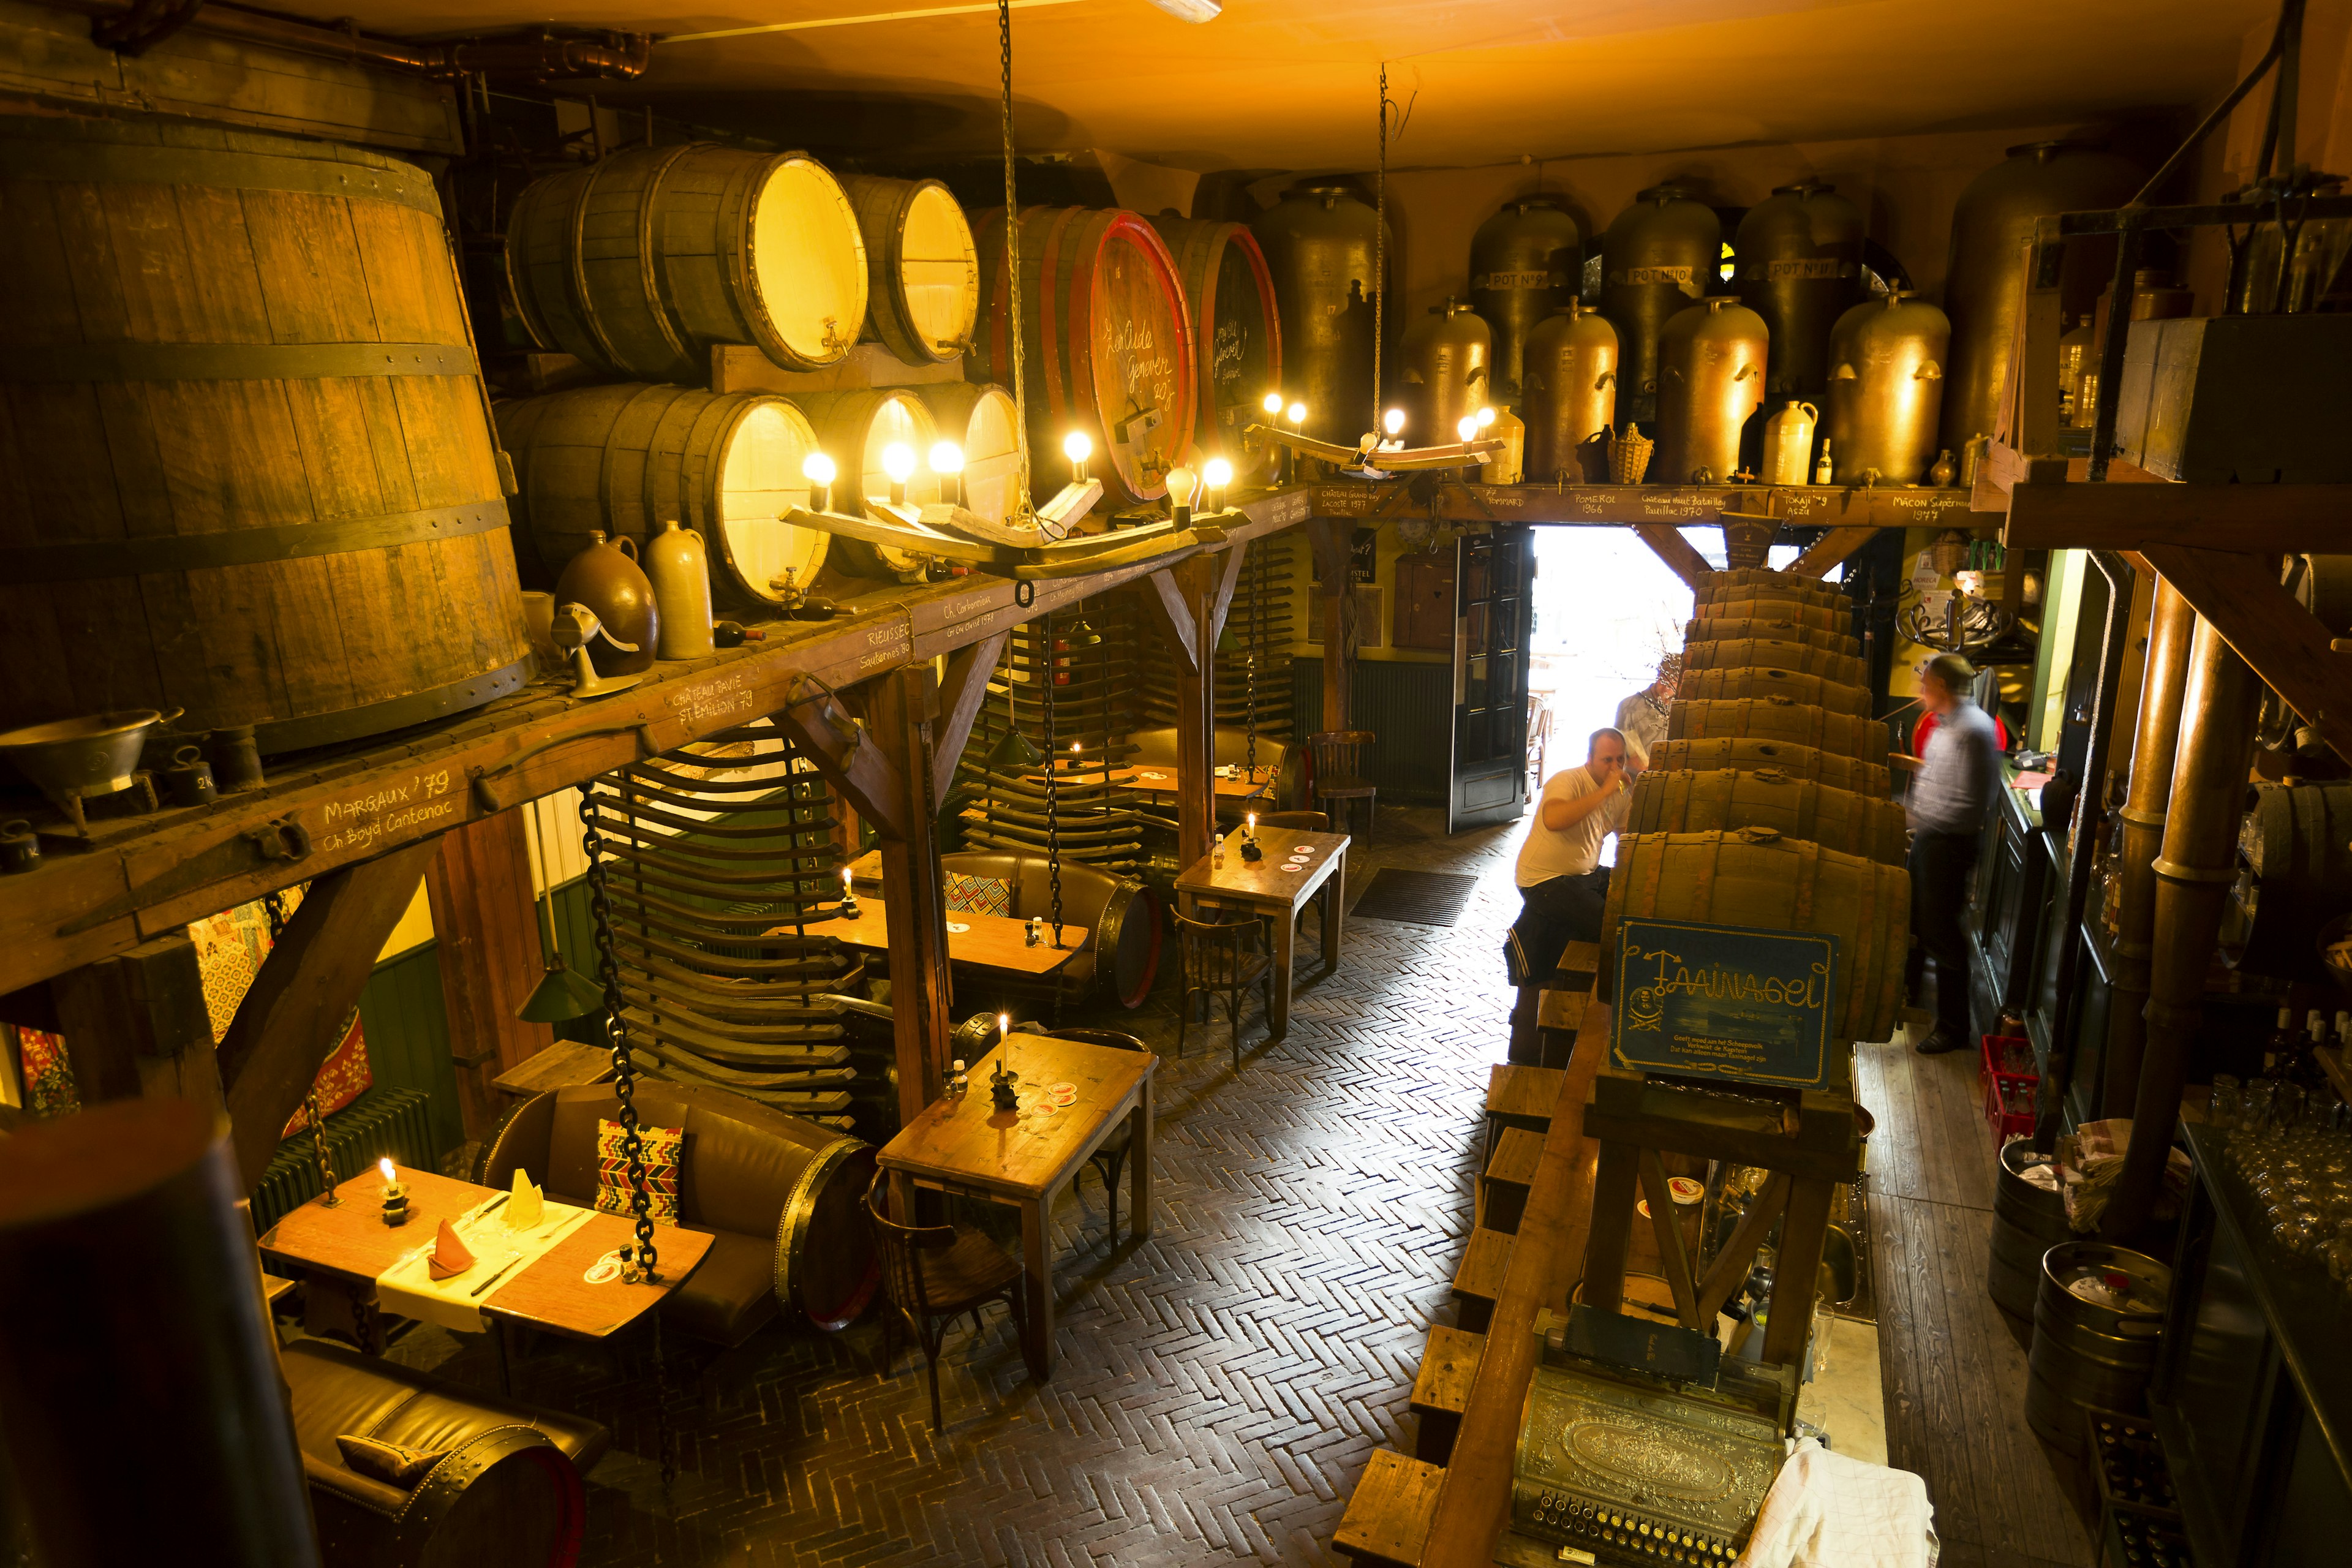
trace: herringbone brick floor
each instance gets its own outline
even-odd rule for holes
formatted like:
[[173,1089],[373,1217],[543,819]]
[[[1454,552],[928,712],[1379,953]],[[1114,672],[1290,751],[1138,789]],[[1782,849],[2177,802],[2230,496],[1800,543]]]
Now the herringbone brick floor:
[[[1255,1005],[1244,1015],[1244,1068],[1234,1073],[1221,1020],[1175,1059],[1176,1016],[1165,999],[1095,1020],[1142,1035],[1161,1055],[1151,1238],[1107,1247],[1101,1186],[1093,1175],[1056,1207],[1059,1362],[1049,1384],[1030,1381],[1001,1309],[980,1335],[952,1330],[942,1366],[945,1430],[931,1432],[920,1352],[901,1350],[893,1377],[878,1376],[879,1332],[871,1321],[835,1338],[770,1329],[730,1353],[670,1338],[663,1378],[648,1336],[599,1351],[545,1349],[516,1363],[518,1394],[605,1422],[616,1446],[589,1478],[588,1564],[1121,1564],[1257,1561],[1328,1564],[1330,1534],[1371,1448],[1412,1446],[1407,1394],[1466,1233],[1486,1067],[1503,1057],[1509,1002],[1498,946],[1518,906],[1510,875],[1518,826],[1445,837],[1439,813],[1388,807],[1350,855],[1355,884],[1379,865],[1461,871],[1482,879],[1460,924],[1448,929],[1350,920],[1339,969],[1303,968],[1287,1038],[1270,1044]],[[487,1347],[420,1329],[394,1353],[470,1383],[495,1385]]]

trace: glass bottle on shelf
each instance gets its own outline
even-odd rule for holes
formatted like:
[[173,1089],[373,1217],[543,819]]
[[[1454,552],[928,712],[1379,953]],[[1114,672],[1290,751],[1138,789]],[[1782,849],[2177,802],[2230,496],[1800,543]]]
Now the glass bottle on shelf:
[[2263,1076],[2266,1078],[2283,1077],[2297,1048],[2298,1039],[2294,1028],[2293,1011],[2290,1006],[2283,1005],[2277,1011],[2275,1029],[2265,1044]]

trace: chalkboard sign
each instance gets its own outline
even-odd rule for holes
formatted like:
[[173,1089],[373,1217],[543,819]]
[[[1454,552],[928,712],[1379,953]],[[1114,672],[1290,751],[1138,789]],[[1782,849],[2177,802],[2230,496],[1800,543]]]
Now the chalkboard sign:
[[1612,1043],[1614,1062],[1630,1069],[1800,1088],[1822,1088],[1831,1061],[1838,954],[1836,939],[1831,935],[1629,917],[1620,922]]

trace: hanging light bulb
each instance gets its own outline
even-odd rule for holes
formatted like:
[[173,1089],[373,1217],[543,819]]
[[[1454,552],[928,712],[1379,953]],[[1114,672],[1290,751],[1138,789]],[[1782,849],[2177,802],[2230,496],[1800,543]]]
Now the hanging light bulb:
[[907,486],[916,468],[916,455],[912,446],[903,442],[892,442],[886,446],[882,454],[882,467],[890,485],[890,500],[893,505],[904,505],[907,499]]
[[836,465],[831,458],[820,451],[811,451],[803,459],[801,471],[811,486],[810,510],[820,512],[830,510],[830,489],[837,475]]
[[1232,464],[1223,456],[1211,458],[1203,466],[1202,479],[1206,492],[1205,510],[1214,512],[1224,510],[1224,492],[1232,482],[1234,472]]
[[1265,396],[1262,403],[1263,409],[1270,416],[1280,416],[1285,406],[1285,400],[1280,391],[1270,391]]
[[962,472],[964,466],[964,455],[961,447],[951,441],[942,440],[932,445],[929,454],[929,466],[940,481],[941,500],[950,505],[962,505]]
[[1489,405],[1480,407],[1475,417],[1477,427],[1482,429],[1490,426],[1495,423],[1496,416],[1496,409]]
[[1307,405],[1302,402],[1293,402],[1287,406],[1286,416],[1293,425],[1295,431],[1301,426],[1307,413]]
[[1475,439],[1479,426],[1477,419],[1475,416],[1465,416],[1457,423],[1457,435],[1460,441],[1466,445]]
[[1092,453],[1091,438],[1083,431],[1074,430],[1066,436],[1063,444],[1063,451],[1073,466],[1073,481],[1083,483],[1088,478],[1087,464]]
[[1386,411],[1382,421],[1385,433],[1392,441],[1400,437],[1406,421],[1405,412],[1400,407],[1391,407]]
[[1188,527],[1200,482],[1198,474],[1190,467],[1180,465],[1169,470],[1166,482],[1172,516],[1177,528]]

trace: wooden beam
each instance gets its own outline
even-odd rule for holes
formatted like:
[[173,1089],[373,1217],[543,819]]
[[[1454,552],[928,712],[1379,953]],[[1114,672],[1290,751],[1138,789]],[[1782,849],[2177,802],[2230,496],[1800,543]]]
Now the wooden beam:
[[797,682],[794,694],[772,717],[824,776],[886,840],[901,840],[915,835],[929,837],[931,826],[929,816],[907,816],[908,784],[890,755],[870,744],[866,727],[831,692]]
[[1222,637],[1245,560],[1245,545],[1234,544],[1213,559],[1217,563],[1206,619],[1202,622],[1202,650],[1204,660],[1212,653]]
[[1803,552],[1788,569],[1791,574],[1817,578],[1824,577],[1830,569],[1841,563],[1875,537],[1882,531],[1874,525],[1835,528]]
[[990,679],[1011,634],[1008,627],[950,656],[940,692],[940,713],[934,726],[931,784],[932,800],[944,801],[952,784],[954,773],[988,692]]
[[1358,649],[1357,604],[1349,574],[1352,525],[1320,517],[1309,521],[1307,531],[1316,564],[1317,579],[1315,590],[1323,621],[1322,658],[1322,731],[1336,731],[1352,729],[1352,675]]
[[2116,483],[2112,468],[2108,483],[2017,484],[2011,489],[2002,542],[2009,548],[2107,548],[2123,550],[2168,544],[2198,550],[2223,542],[2230,551],[2267,553],[2341,550],[2347,515],[2352,512],[2352,485]]
[[438,966],[462,1119],[468,1139],[488,1140],[508,1107],[493,1080],[554,1043],[552,1026],[516,1016],[543,971],[540,921],[521,808],[499,814],[445,834],[424,878],[437,943]]
[[343,1023],[357,1002],[382,948],[414,897],[415,888],[437,853],[437,841],[430,838],[316,879],[257,975],[216,1053],[243,1189],[257,1184],[288,1121],[299,1106],[326,1058],[341,1041]]
[[1177,571],[1184,618],[1202,631],[1197,665],[1176,670],[1173,722],[1176,732],[1179,788],[1176,805],[1179,865],[1189,868],[1211,854],[1214,831],[1214,741],[1215,635],[1209,631],[1221,574],[1213,560],[1198,558],[1184,563]]
[[910,790],[891,804],[894,816],[918,825],[918,831],[881,840],[882,899],[889,912],[889,961],[898,1109],[902,1122],[909,1121],[942,1092],[953,1020],[953,990],[944,917],[943,879],[936,837],[929,828],[939,807],[929,789],[939,750],[930,713],[938,701],[928,666],[881,676],[866,688],[872,750]]
[[217,1112],[224,1103],[199,961],[192,940],[182,931],[56,977],[48,986],[80,1100],[86,1106],[111,1100],[136,1098],[184,1098]]
[[2192,548],[2173,544],[2148,544],[2142,551],[2148,563],[2190,602],[2263,680],[2273,687],[2340,756],[2352,760],[2352,658],[2332,650],[2329,631],[2281,584],[2277,562],[2269,556]]
[[1665,523],[1635,524],[1634,531],[1662,561],[1695,591],[1713,571],[1700,552],[1685,539],[1675,525]]
[[1153,572],[1141,585],[1141,598],[1178,657],[1180,671],[1197,675],[1200,667],[1197,626],[1173,568]]
[[1747,512],[1766,509],[1791,526],[1969,527],[1970,491],[1957,487],[1722,485],[1709,486],[1444,483],[1433,495],[1416,496],[1408,481],[1325,483],[1312,492],[1311,510],[1315,517],[1365,523],[1411,518],[1461,524],[1517,523],[1561,526],[1705,525],[1717,523],[1727,505]]

